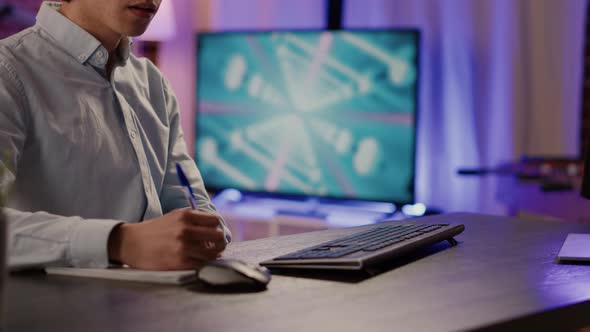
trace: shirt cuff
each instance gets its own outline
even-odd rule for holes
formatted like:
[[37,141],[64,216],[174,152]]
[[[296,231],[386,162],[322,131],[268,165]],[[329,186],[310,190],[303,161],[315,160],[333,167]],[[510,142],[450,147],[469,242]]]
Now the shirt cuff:
[[220,221],[221,230],[223,231],[224,235],[225,243],[228,244],[232,242],[232,234],[224,219],[219,212],[215,211],[217,214]]
[[223,227],[225,242],[227,244],[231,243],[232,241],[232,236],[231,232],[228,227],[224,225],[221,227]]
[[122,223],[121,221],[104,219],[85,219],[78,223],[73,231],[70,241],[70,264],[75,267],[98,268],[105,268],[109,266],[108,251],[107,245],[109,236],[114,227]]

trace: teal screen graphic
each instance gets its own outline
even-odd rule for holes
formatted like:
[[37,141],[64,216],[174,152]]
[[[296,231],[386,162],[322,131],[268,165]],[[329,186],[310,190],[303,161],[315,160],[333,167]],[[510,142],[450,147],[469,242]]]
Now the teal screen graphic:
[[207,187],[213,190],[234,188],[246,191],[405,203],[414,203],[414,191],[419,35],[415,30],[346,30],[340,31],[306,31],[206,33],[198,35],[197,72],[197,104],[195,158]]

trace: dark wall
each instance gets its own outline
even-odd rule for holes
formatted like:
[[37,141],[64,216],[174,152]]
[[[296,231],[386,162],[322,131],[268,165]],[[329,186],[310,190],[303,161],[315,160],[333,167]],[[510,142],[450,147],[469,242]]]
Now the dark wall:
[[34,23],[34,19],[43,0],[5,0],[0,2],[5,5],[0,7],[0,13],[3,13],[0,17],[0,39],[4,38],[24,29]]

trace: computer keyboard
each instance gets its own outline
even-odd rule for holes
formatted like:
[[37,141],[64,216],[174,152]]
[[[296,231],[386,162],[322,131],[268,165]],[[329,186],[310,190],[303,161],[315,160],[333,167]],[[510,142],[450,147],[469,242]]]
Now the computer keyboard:
[[464,225],[407,223],[402,224],[394,223],[386,223],[364,231],[289,253],[261,263],[261,264],[269,267],[304,268],[329,268],[360,269],[369,264],[374,263],[444,240],[448,240],[453,244],[457,244],[452,237],[464,231]]

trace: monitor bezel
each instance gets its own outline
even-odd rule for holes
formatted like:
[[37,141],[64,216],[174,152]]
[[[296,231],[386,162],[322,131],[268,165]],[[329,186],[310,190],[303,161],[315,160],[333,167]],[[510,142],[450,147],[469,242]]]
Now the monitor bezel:
[[421,53],[422,55],[422,35],[420,29],[409,27],[388,27],[386,28],[347,28],[330,30],[326,29],[257,29],[235,30],[201,31],[197,32],[195,36],[196,43],[195,84],[194,90],[195,94],[194,117],[193,125],[194,131],[192,156],[198,168],[199,164],[198,150],[199,112],[199,91],[200,71],[199,54],[202,47],[201,36],[239,34],[243,35],[254,34],[290,33],[288,32],[301,33],[341,32],[374,32],[378,33],[395,32],[411,33],[415,36],[417,48],[416,47],[415,66],[417,73],[414,94],[415,113],[414,114],[414,145],[412,150],[413,170],[409,191],[411,196],[409,200],[397,200],[392,198],[380,197],[359,197],[324,195],[311,195],[300,193],[292,193],[277,191],[263,191],[265,190],[254,191],[238,187],[229,187],[209,185],[207,179],[202,177],[206,190],[214,194],[227,189],[235,189],[245,194],[256,196],[274,197],[282,199],[298,200],[315,199],[331,201],[356,201],[379,202],[393,203],[397,205],[413,204],[416,203],[416,189],[417,155],[420,109],[420,99],[422,68]]

